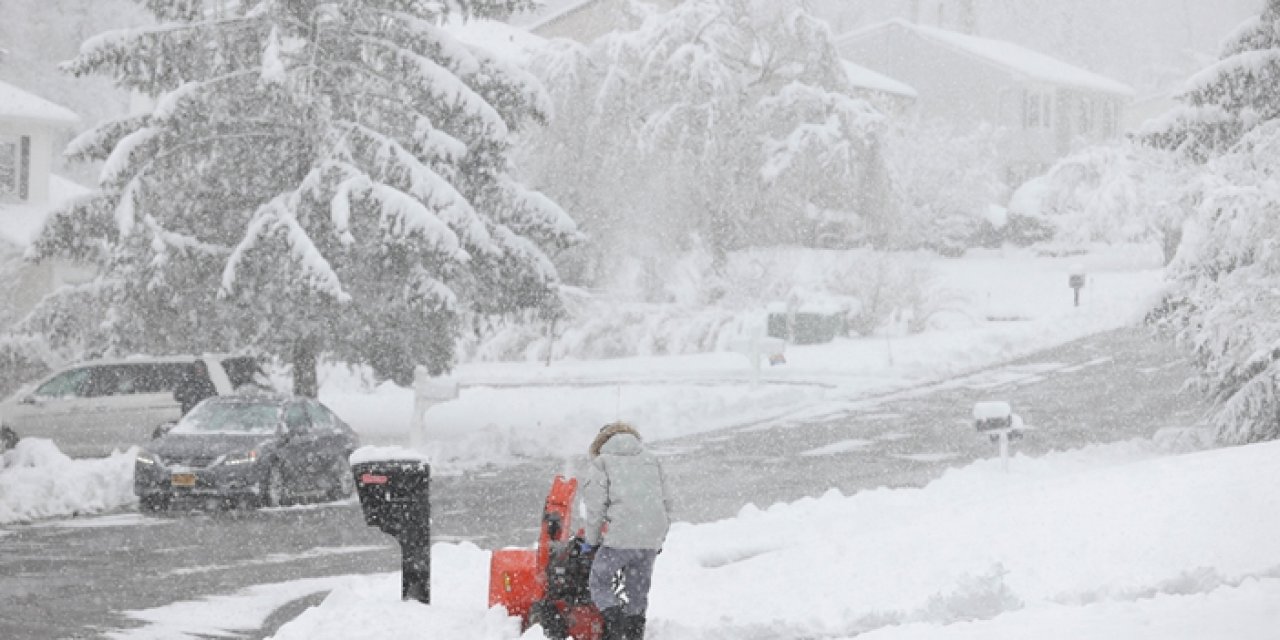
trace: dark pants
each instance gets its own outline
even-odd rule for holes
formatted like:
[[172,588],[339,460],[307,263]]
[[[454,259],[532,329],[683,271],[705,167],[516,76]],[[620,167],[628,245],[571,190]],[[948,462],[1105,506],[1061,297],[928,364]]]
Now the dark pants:
[[[611,607],[622,606],[625,614],[643,616],[647,610],[648,598],[657,551],[648,549],[618,549],[605,546],[598,549],[592,564],[589,585],[592,601],[602,611]],[[621,593],[614,593],[613,578],[620,570],[623,577],[623,588]]]

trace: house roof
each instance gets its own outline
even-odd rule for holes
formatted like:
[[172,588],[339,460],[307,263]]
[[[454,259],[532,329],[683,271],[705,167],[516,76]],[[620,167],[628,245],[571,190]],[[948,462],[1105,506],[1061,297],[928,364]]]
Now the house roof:
[[16,119],[66,125],[76,125],[80,117],[68,109],[10,84],[0,81],[0,119]]
[[854,87],[913,98],[918,98],[918,91],[909,85],[846,60],[841,60],[846,76]]
[[1048,55],[1005,41],[969,35],[929,26],[918,25],[902,19],[893,19],[870,25],[848,33],[838,38],[838,44],[849,43],[888,30],[902,30],[949,48],[978,58],[1024,76],[1046,82],[1083,89],[1127,96],[1135,95],[1134,89],[1126,84],[1073,65]]

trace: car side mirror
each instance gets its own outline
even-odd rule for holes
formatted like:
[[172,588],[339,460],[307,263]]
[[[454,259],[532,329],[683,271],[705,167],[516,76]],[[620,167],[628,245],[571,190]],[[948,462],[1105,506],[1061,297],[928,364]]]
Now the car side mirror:
[[169,421],[159,425],[153,430],[152,439],[159,439],[171,431],[177,424],[175,421]]

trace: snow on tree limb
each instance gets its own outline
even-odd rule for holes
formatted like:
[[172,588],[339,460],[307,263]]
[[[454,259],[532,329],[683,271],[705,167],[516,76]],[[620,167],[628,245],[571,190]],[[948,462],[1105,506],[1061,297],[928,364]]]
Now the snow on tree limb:
[[98,183],[102,185],[110,185],[119,184],[127,176],[131,177],[136,174],[136,164],[139,159],[134,157],[143,146],[150,143],[161,134],[161,129],[146,127],[137,130],[125,136],[120,140],[107,158],[99,174]]
[[71,160],[105,160],[121,139],[145,126],[149,116],[142,115],[128,117],[105,122],[83,132],[71,140],[63,152],[64,157]]
[[430,209],[415,198],[400,190],[385,184],[373,183],[367,195],[382,205],[380,224],[389,237],[404,237],[416,235],[428,242],[435,251],[464,260],[466,255],[462,249],[458,236]]
[[469,201],[449,182],[394,140],[370,128],[358,123],[351,123],[354,132],[370,141],[376,147],[372,155],[378,170],[376,177],[386,183],[400,185],[404,190],[432,209],[434,214],[460,233],[467,243],[483,251],[493,251],[492,241],[486,228]]
[[403,63],[403,70],[408,73],[416,89],[444,104],[457,105],[470,117],[480,122],[486,131],[497,138],[506,138],[510,133],[507,124],[496,109],[454,74],[433,60],[397,44],[362,34],[356,34],[372,50],[384,51]]
[[349,302],[352,298],[342,287],[341,279],[299,222],[291,209],[297,206],[298,192],[279,194],[256,211],[241,242],[233,248],[223,270],[219,297],[231,296],[235,292],[237,274],[248,255],[264,237],[273,233],[282,233],[291,256],[306,276],[310,287],[343,303]]
[[286,71],[284,63],[281,57],[281,38],[278,26],[273,26],[267,39],[267,45],[262,54],[260,77],[263,83],[267,85],[278,85],[283,84],[286,78]]
[[193,236],[178,233],[165,229],[152,215],[145,215],[142,220],[144,225],[153,235],[154,241],[151,246],[157,255],[157,259],[171,248],[181,251],[192,251],[211,256],[227,256],[232,252],[229,248],[204,242]]

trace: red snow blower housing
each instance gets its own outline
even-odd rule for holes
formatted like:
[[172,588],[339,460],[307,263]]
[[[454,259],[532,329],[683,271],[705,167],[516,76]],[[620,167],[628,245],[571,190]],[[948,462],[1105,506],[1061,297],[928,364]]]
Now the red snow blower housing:
[[571,530],[572,506],[577,486],[577,479],[556,476],[545,502],[539,539],[536,549],[501,549],[492,554],[490,571],[489,606],[503,605],[512,616],[521,616],[522,631],[536,624],[541,625],[545,635],[552,639],[599,640],[603,634],[603,619],[590,598],[588,584],[593,554],[580,553],[579,537],[568,535]]

